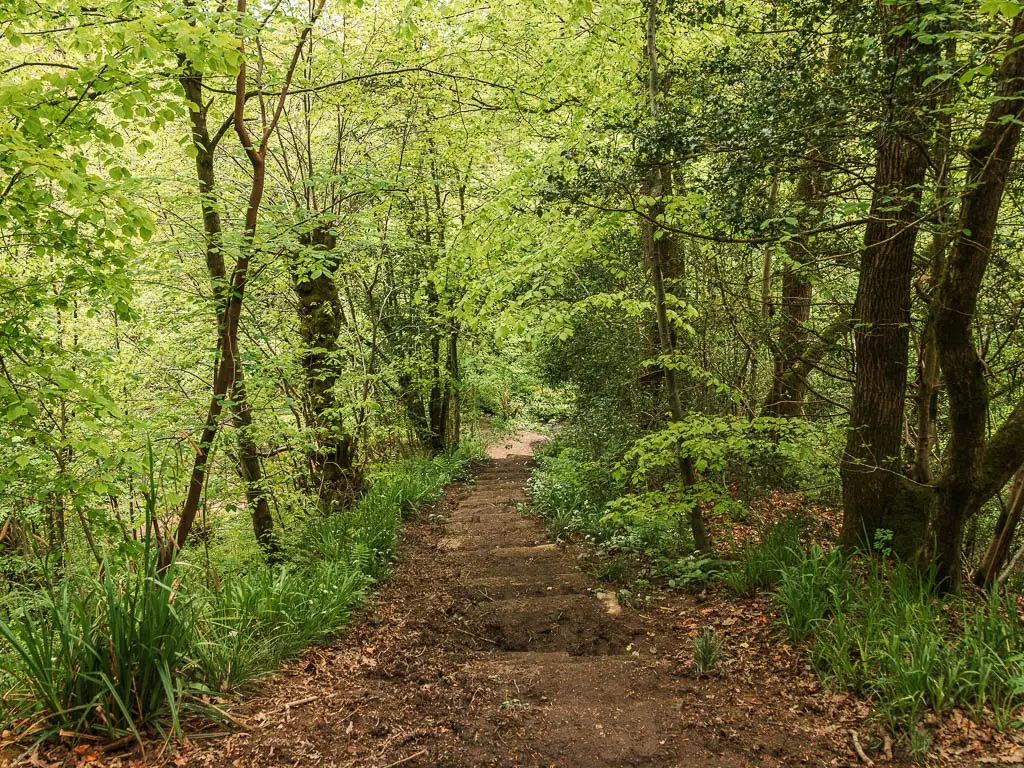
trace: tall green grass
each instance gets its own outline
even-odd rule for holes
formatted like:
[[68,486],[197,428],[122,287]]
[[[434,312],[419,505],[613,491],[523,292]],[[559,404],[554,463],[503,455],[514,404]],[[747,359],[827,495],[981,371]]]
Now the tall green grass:
[[765,529],[756,545],[744,547],[741,551],[734,567],[724,573],[723,580],[729,590],[738,595],[749,594],[765,589],[778,583],[783,572],[792,566],[800,558],[800,547],[794,545],[801,540],[806,528],[806,522],[800,519],[783,518],[774,522]]
[[816,545],[802,546],[795,535],[787,539],[786,522],[767,532],[759,544],[745,550],[727,581],[732,591],[743,592],[773,586],[779,624],[794,641],[807,640],[813,665],[824,683],[835,689],[853,691],[873,702],[877,718],[894,733],[901,734],[911,751],[920,753],[928,747],[918,726],[926,713],[962,709],[1001,728],[1019,727],[1024,699],[1024,624],[1014,595],[993,593],[984,601],[965,596],[939,596],[932,578],[905,564],[892,564],[874,557],[846,561],[838,550],[826,550]]
[[156,554],[150,535],[134,557],[106,564],[99,575],[49,574],[42,589],[23,587],[22,610],[0,621],[0,658],[9,663],[9,685],[2,714],[10,721],[31,717],[38,723],[38,739],[63,731],[108,737],[179,732],[182,712],[206,710],[202,693],[225,693],[277,667],[282,660],[340,630],[369,588],[388,573],[402,516],[440,496],[446,484],[465,471],[480,450],[470,446],[433,459],[412,459],[380,472],[367,492],[349,511],[325,517],[313,512],[290,531],[286,543],[287,562],[279,566],[256,565],[210,587],[184,557],[163,574],[156,573]]
[[0,632],[13,650],[24,685],[33,698],[24,701],[46,713],[65,730],[115,736],[127,731],[139,738],[139,728],[168,720],[176,730],[186,683],[178,673],[192,637],[189,599],[176,593],[171,581],[173,570],[162,576],[154,574],[155,556],[151,557],[137,573],[125,568],[116,575],[108,571],[106,579],[66,580],[56,588],[48,588],[36,611],[26,613],[11,624],[0,621]]
[[[832,586],[833,601],[815,635],[811,651],[813,662],[823,679],[834,687],[854,691],[874,701],[879,718],[894,732],[910,734],[927,711],[940,712],[960,708],[1003,729],[1020,723],[1020,709],[1024,702],[1024,626],[1014,597],[993,593],[983,602],[963,597],[938,597],[931,579],[904,565],[892,566],[873,564],[861,578]],[[783,616],[791,616],[793,611],[783,604]]]

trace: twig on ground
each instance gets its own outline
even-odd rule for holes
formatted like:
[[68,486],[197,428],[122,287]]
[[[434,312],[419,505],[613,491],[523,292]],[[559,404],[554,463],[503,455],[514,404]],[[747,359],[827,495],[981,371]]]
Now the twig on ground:
[[291,708],[298,707],[315,701],[320,697],[313,695],[285,703],[283,707],[285,716],[285,723],[290,722]]
[[491,639],[461,628],[456,626],[452,626],[452,629],[459,632],[475,638],[491,644],[496,646],[500,643]]
[[884,739],[884,747],[883,747],[887,762],[891,762],[893,759],[893,740],[891,735],[885,732]]
[[134,735],[128,735],[102,745],[98,747],[98,751],[105,753],[117,750],[134,740]]
[[242,728],[247,729],[250,727],[248,723],[243,720],[232,715],[223,709],[211,703],[210,703],[205,705],[214,711],[226,719]]
[[861,745],[856,731],[851,729],[850,735],[855,752],[860,760],[869,767],[874,766],[874,761],[867,756]]
[[426,753],[427,753],[427,749],[425,748],[415,753],[384,766],[381,768],[395,768],[393,767],[409,761]]
[[61,738],[68,739],[74,739],[94,741],[102,741],[103,737],[91,734],[81,733],[65,729],[61,729],[58,734]]

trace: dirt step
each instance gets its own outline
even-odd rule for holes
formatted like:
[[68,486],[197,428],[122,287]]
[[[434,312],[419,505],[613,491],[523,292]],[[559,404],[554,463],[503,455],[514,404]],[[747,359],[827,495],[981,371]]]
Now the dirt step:
[[[577,703],[583,697],[590,704],[608,705],[614,708],[623,708],[633,703],[665,700],[678,707],[683,702],[678,677],[672,674],[677,665],[671,660],[649,655],[649,648],[647,656],[639,650],[634,654],[581,655],[560,651],[495,652],[464,666],[461,672],[475,677],[484,676],[504,686],[518,687],[522,695],[537,703]],[[638,650],[644,640],[637,640]]]
[[549,551],[528,560],[521,560],[505,558],[497,562],[489,550],[457,550],[447,553],[447,557],[453,559],[461,580],[474,580],[480,578],[498,578],[514,581],[532,581],[545,586],[574,579],[580,572],[574,569],[560,551]]
[[718,761],[694,744],[683,741],[677,725],[679,706],[668,702],[649,702],[637,702],[625,707],[613,709],[606,705],[595,707],[579,705],[539,706],[534,714],[537,729],[533,731],[538,766],[556,765],[560,768],[590,768],[594,766],[675,766],[689,768],[699,768],[722,765],[736,766],[734,761]]
[[506,533],[530,533],[542,538],[547,537],[544,529],[532,519],[518,516],[511,518],[502,515],[502,518],[487,522],[450,522],[445,526],[446,534],[453,536],[473,536],[500,535]]
[[462,509],[452,513],[449,519],[452,524],[475,524],[492,525],[524,518],[515,513],[514,509],[486,508],[477,508],[473,509]]
[[661,684],[667,663],[645,664],[631,657],[615,656],[582,657],[561,653],[496,653],[464,667],[457,675],[467,680],[486,681],[492,690],[501,691],[504,698],[495,708],[507,719],[512,712],[523,732],[533,734],[534,762],[523,760],[522,765],[579,767],[601,765],[630,766],[708,766],[716,763],[706,761],[707,752],[684,735],[678,725],[684,701],[674,686]]
[[512,501],[508,500],[497,502],[485,499],[475,500],[475,499],[465,504],[460,504],[458,508],[452,514],[452,519],[455,520],[466,515],[483,514],[498,515],[496,514],[509,515],[515,515],[519,504],[522,500]]
[[504,547],[482,550],[454,550],[447,552],[448,556],[459,561],[459,568],[470,569],[477,576],[505,575],[518,577],[529,576],[542,580],[553,575],[573,572],[572,564],[555,544],[539,544],[541,545]]
[[506,576],[497,576],[469,579],[459,585],[469,592],[472,602],[503,600],[514,598],[577,594],[582,595],[590,595],[591,582],[579,572],[569,572],[564,574],[559,574],[550,581],[533,578],[513,578]]
[[642,632],[623,619],[610,616],[596,597],[588,597],[578,594],[562,594],[488,601],[471,606],[466,612],[467,618],[480,634],[493,640],[498,649],[508,651],[564,651],[574,655],[610,655],[623,653]]
[[542,544],[544,538],[535,531],[507,532],[482,535],[447,535],[438,542],[438,549],[451,551],[458,550],[492,550],[502,548],[531,548]]
[[517,503],[507,498],[497,499],[483,497],[479,498],[469,498],[463,501],[452,513],[453,518],[459,515],[482,513],[510,515],[516,515]]

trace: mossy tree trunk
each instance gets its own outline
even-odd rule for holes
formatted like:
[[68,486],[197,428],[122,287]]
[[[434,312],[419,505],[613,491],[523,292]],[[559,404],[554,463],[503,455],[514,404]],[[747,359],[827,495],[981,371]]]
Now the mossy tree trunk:
[[357,497],[363,486],[363,475],[357,459],[357,440],[345,426],[342,407],[337,398],[336,387],[341,371],[339,356],[338,338],[344,322],[344,312],[334,273],[337,266],[336,238],[325,226],[318,226],[300,237],[300,243],[312,250],[316,257],[311,262],[315,269],[293,268],[293,288],[296,294],[300,336],[303,348],[301,360],[304,374],[307,419],[312,430],[312,442],[307,454],[311,481],[323,508],[328,511],[344,508]]
[[1024,461],[1024,399],[988,441],[989,395],[987,367],[974,343],[974,324],[979,295],[989,259],[1005,188],[1021,134],[1021,120],[1024,115],[1024,50],[1017,39],[1024,31],[1024,20],[1018,15],[1006,40],[1011,49],[999,69],[997,91],[984,126],[968,150],[967,188],[962,196],[955,237],[936,297],[935,328],[938,356],[948,396],[950,432],[943,471],[938,480],[934,527],[934,564],[939,581],[945,589],[956,589],[961,579],[964,531],[967,522],[1010,478]]

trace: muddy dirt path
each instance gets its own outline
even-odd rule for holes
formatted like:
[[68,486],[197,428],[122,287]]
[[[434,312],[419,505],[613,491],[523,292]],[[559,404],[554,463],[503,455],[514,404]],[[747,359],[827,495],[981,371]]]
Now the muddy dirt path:
[[[540,523],[516,511],[527,498],[529,448],[521,441],[480,467],[473,481],[456,486],[434,514],[407,527],[402,541],[403,561],[364,619],[333,647],[313,649],[274,678],[236,716],[245,729],[226,738],[192,740],[177,754],[178,765],[255,766],[449,767],[496,766],[583,768],[646,766],[856,765],[846,730],[861,717],[852,701],[822,693],[799,653],[781,652],[758,601],[716,603],[705,596],[663,595],[637,609],[619,606],[597,581],[580,571],[585,552],[549,542]],[[700,678],[692,674],[692,634],[705,625],[718,626],[726,641],[727,659],[713,675]]]

